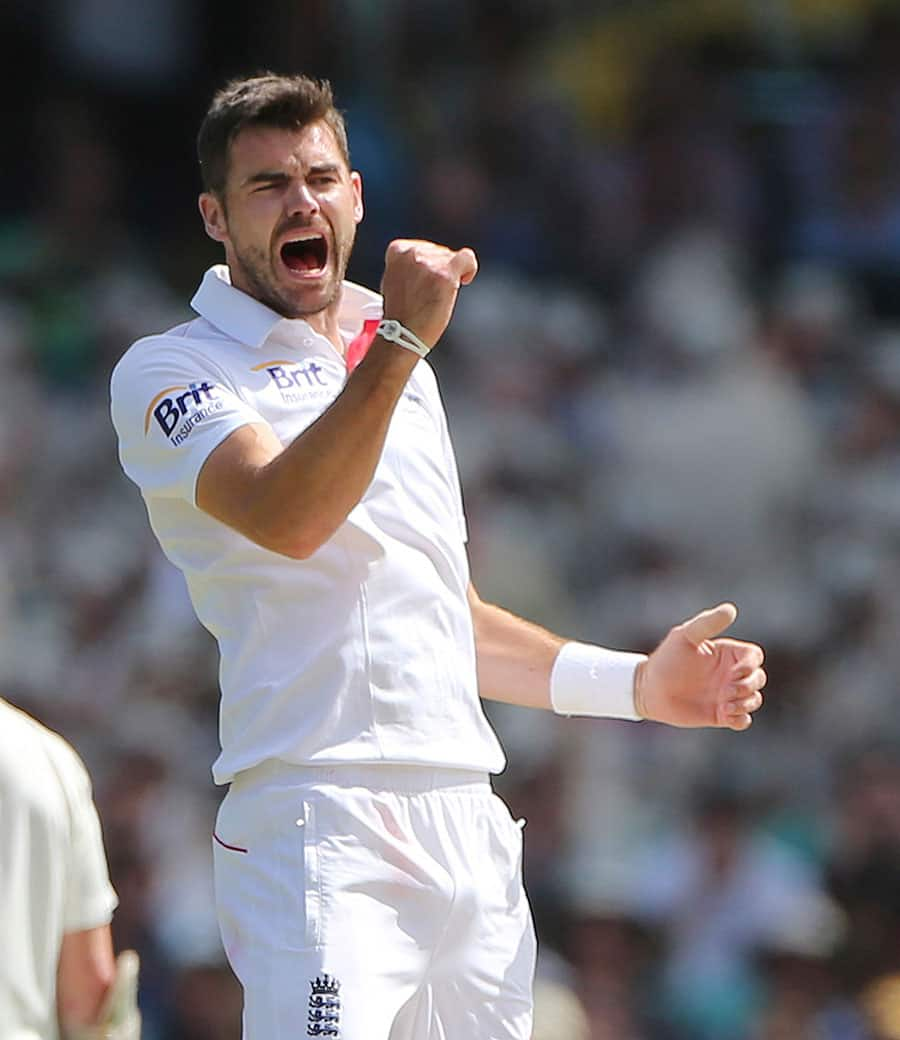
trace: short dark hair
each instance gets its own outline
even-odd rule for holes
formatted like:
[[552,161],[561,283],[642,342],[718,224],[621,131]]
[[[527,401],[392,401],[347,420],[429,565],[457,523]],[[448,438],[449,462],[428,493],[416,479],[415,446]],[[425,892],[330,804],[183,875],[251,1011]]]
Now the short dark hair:
[[204,190],[223,196],[227,176],[230,145],[237,134],[248,125],[288,129],[300,128],[321,120],[332,130],[348,167],[350,163],[346,128],[342,114],[335,108],[331,84],[326,80],[316,80],[303,75],[286,76],[270,72],[231,80],[214,95],[198,133],[197,150]]

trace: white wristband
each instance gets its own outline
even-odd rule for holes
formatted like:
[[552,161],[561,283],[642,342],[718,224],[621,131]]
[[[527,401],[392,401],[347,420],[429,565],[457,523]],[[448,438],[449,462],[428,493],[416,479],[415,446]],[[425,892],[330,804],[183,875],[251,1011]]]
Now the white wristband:
[[410,330],[394,319],[382,319],[379,324],[376,331],[381,338],[405,348],[421,357],[425,357],[430,348]]
[[553,710],[558,714],[603,717],[640,721],[642,717],[635,711],[634,696],[635,672],[638,664],[648,659],[646,655],[611,650],[588,644],[569,642],[563,645],[553,665],[550,682],[550,697]]

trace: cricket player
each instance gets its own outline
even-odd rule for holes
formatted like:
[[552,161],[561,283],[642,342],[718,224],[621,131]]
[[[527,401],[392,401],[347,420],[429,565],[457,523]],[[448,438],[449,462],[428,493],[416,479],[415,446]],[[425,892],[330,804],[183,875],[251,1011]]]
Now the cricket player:
[[459,482],[435,377],[426,359],[449,323],[458,293],[478,272],[473,251],[402,239],[389,244],[380,294],[343,280],[364,206],[361,176],[350,164],[346,130],[328,85],[300,76],[265,74],[228,83],[213,99],[197,139],[204,187],[198,202],[207,234],[223,246],[225,263],[207,271],[192,301],[194,320],[137,342],[123,355],[112,376],[112,412],[123,468],[141,489],[153,529],[169,558],[184,572],[197,615],[219,642],[221,752],[212,768],[216,782],[228,786],[214,836],[217,904],[225,950],[244,990],[245,1040],[325,1036],[356,1040],[526,1040],[530,1034],[535,941],[521,878],[521,830],[491,790],[490,775],[504,769],[504,756],[480,706],[481,696],[559,712],[744,730],[762,701],[763,653],[756,645],[717,637],[735,618],[734,606],[723,604],[673,628],[649,658],[565,640],[481,600],[470,580]]
[[9,1040],[113,1040],[139,1040],[140,1018],[136,1003],[138,960],[134,951],[125,951],[115,960],[109,925],[117,900],[109,880],[99,821],[92,797],[90,780],[81,760],[67,741],[0,697],[0,971],[0,1037]]

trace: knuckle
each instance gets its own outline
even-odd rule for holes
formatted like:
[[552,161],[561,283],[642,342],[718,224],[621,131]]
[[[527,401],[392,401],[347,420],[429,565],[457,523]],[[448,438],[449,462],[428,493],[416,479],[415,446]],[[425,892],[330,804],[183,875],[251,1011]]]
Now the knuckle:
[[395,260],[408,255],[414,252],[415,243],[411,240],[405,239],[394,239],[388,245],[386,251],[386,261]]
[[456,280],[456,276],[450,267],[442,263],[436,267],[436,274],[439,281],[446,284],[455,284]]

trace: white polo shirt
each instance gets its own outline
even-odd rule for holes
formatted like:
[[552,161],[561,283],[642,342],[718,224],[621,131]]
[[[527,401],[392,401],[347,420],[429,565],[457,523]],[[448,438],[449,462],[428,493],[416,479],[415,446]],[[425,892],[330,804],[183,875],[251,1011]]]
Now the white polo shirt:
[[0,698],[0,931],[0,1037],[21,1040],[50,1040],[57,1037],[56,990],[57,967],[63,934],[108,925],[117,900],[109,880],[99,821],[93,801],[89,777],[79,757],[64,739]]
[[[197,616],[218,641],[221,659],[220,754],[212,770],[218,784],[269,758],[296,764],[399,763],[500,771],[505,756],[484,715],[478,695],[473,630],[466,594],[469,577],[465,546],[466,532],[456,467],[435,377],[427,361],[417,363],[393,415],[381,460],[366,494],[333,536],[307,560],[294,560],[267,550],[201,511],[195,504],[196,479],[206,458],[232,431],[247,423],[267,422],[286,446],[317,418],[339,394],[347,378],[344,358],[303,320],[286,319],[231,285],[227,266],[210,268],[191,304],[201,317],[166,332],[137,341],[124,355],[112,375],[112,414],[125,473],[140,486],[154,532],[167,556],[184,572]],[[382,311],[379,295],[345,282],[339,324],[347,342]]]

